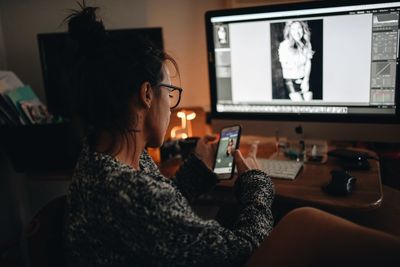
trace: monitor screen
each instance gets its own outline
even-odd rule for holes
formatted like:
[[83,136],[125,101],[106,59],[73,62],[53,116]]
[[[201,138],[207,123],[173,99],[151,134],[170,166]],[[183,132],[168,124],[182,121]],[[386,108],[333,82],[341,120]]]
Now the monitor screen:
[[[47,103],[50,112],[68,119],[71,117],[71,107],[70,103],[73,99],[70,78],[70,73],[77,61],[77,45],[74,41],[70,39],[68,33],[45,33],[37,35],[41,65],[43,74],[44,88],[46,93]],[[145,38],[151,41],[157,48],[163,49],[162,28],[138,28],[136,29],[130,29],[108,30],[109,35],[113,38],[130,41],[138,40],[136,38]]]
[[212,116],[218,118],[251,118],[322,121],[352,121],[399,122],[399,50],[399,22],[400,2],[395,2],[363,4],[359,2],[337,1],[335,2],[315,2],[213,11],[206,12],[206,19]]

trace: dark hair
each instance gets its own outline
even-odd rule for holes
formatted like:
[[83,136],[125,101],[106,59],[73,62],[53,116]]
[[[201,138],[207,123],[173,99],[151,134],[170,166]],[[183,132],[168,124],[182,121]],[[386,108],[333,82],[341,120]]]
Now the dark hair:
[[[89,129],[95,134],[102,130],[107,130],[115,138],[117,134],[125,135],[130,132],[137,131],[136,126],[137,120],[132,111],[134,97],[143,83],[148,82],[153,86],[157,86],[163,79],[163,63],[170,60],[178,71],[176,63],[170,56],[147,40],[139,37],[135,41],[112,38],[107,34],[102,21],[97,19],[96,13],[97,7],[87,7],[84,2],[80,4],[81,10],[73,10],[72,14],[67,17],[69,34],[71,38],[77,42],[79,47],[78,52],[80,59],[76,69],[75,81],[78,92],[75,107],[76,113],[83,123],[85,131]],[[89,142],[93,144],[98,137],[94,136]]]

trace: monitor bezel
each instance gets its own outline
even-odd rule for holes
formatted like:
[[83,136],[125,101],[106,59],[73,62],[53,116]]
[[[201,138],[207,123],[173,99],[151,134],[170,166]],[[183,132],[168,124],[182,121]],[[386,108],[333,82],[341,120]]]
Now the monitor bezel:
[[254,120],[289,121],[329,122],[339,122],[350,123],[354,122],[361,123],[377,123],[400,124],[400,73],[400,67],[397,63],[396,80],[396,90],[395,101],[396,109],[395,114],[386,114],[382,115],[368,114],[347,114],[343,115],[331,114],[313,114],[277,113],[218,112],[216,108],[217,102],[216,77],[216,73],[214,61],[214,52],[213,25],[210,18],[220,16],[239,15],[257,13],[262,13],[280,11],[287,11],[303,9],[310,9],[332,7],[339,7],[355,5],[371,4],[393,3],[397,1],[368,1],[368,4],[363,1],[353,0],[340,2],[336,1],[314,1],[297,3],[281,4],[276,4],[261,6],[238,8],[234,8],[209,11],[205,13],[205,21],[207,45],[207,56],[211,106],[211,119]]

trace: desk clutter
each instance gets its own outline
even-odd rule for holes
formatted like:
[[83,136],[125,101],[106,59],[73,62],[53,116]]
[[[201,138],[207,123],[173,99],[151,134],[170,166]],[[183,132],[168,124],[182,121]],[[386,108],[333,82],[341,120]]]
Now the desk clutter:
[[352,193],[355,184],[357,179],[352,175],[348,172],[343,170],[332,170],[331,173],[331,177],[332,175],[330,182],[326,185],[322,186],[322,189],[329,194],[340,196],[348,195]]
[[46,106],[41,101],[29,85],[25,85],[12,71],[0,71],[0,125],[15,126],[37,124],[44,124],[60,122],[60,118],[56,117],[49,113]]
[[58,116],[54,116],[47,111],[47,107],[41,102],[36,94],[30,86],[25,84],[11,71],[0,71],[0,142],[1,146],[5,151],[16,172],[27,172],[59,170],[64,170],[73,168],[80,149],[80,143],[77,136],[74,136],[71,124],[66,122]]
[[199,137],[189,137],[184,139],[168,140],[164,142],[160,149],[160,153],[161,161],[166,161],[175,158],[180,158],[184,159],[185,158],[192,152],[193,152],[199,139]]
[[327,155],[328,147],[327,141],[323,140],[317,140],[297,139],[289,140],[285,138],[281,138],[276,140],[276,153],[271,157],[274,158],[288,160],[292,160],[304,162],[321,163],[321,164],[325,163],[327,159]]
[[339,161],[341,166],[346,170],[368,170],[370,169],[370,165],[368,161],[371,157],[368,153],[364,152],[346,149],[335,149],[328,152],[328,156],[335,158]]
[[167,130],[164,142],[160,149],[160,161],[165,161],[176,158],[186,158],[194,149],[200,137],[198,136],[203,136],[211,132],[208,125],[206,123],[206,114],[202,107],[192,107],[189,109],[186,108],[173,110],[170,119],[170,123]]

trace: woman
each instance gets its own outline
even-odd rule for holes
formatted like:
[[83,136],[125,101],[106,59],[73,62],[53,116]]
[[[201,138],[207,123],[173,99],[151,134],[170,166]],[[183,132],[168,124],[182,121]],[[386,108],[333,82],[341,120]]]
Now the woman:
[[[368,263],[376,263],[370,259],[378,259],[380,263],[387,263],[388,256],[381,260],[380,255],[393,256],[399,245],[399,240],[385,234],[361,227],[314,209],[304,208],[290,213],[282,219],[268,239],[273,223],[271,208],[274,192],[272,181],[264,172],[257,170],[255,146],[245,160],[239,150],[235,150],[234,155],[238,173],[235,190],[238,201],[238,217],[231,228],[222,227],[217,221],[200,219],[190,207],[190,202],[216,185],[217,177],[210,169],[215,155],[215,144],[212,137],[201,138],[194,153],[188,158],[172,180],[164,178],[145,150],[145,146],[156,147],[161,146],[169,120],[170,110],[179,104],[182,89],[172,85],[167,61],[176,67],[174,60],[148,43],[138,40],[132,44],[122,40],[111,39],[106,33],[102,22],[96,20],[95,8],[82,6],[83,10],[75,12],[69,19],[69,30],[71,37],[79,43],[82,57],[76,70],[80,93],[79,113],[86,126],[87,133],[69,190],[65,227],[66,259],[70,266],[242,266],[261,243],[261,247],[248,262],[249,266],[308,266],[326,266],[326,263],[346,265],[343,258],[365,250],[367,255],[355,254],[350,264],[362,257]],[[332,258],[332,252],[338,249],[331,244],[340,244],[342,254]]]
[[210,190],[217,182],[217,177],[211,170],[215,149],[214,138],[208,137],[199,140],[194,154],[188,158],[172,180],[165,178],[147,153],[144,147],[159,147],[162,143],[170,118],[171,110],[179,104],[182,89],[171,84],[170,72],[167,62],[176,68],[176,63],[171,57],[147,43],[139,40],[134,43],[111,39],[106,33],[102,22],[96,19],[95,8],[82,6],[83,10],[71,14],[68,24],[70,36],[79,43],[82,59],[77,67],[80,96],[79,114],[87,127],[87,136],[69,189],[65,233],[67,259],[71,266],[231,266],[242,265],[272,229],[273,221],[270,209],[274,195],[273,183],[264,172],[257,170],[255,160],[244,160],[239,150],[235,152],[236,161],[239,177],[236,184],[236,193],[240,206],[239,215],[232,229],[223,228],[217,221],[200,219],[189,205],[197,196]]
[[287,21],[283,32],[284,40],[280,43],[278,51],[283,73],[283,77],[291,100],[296,101],[311,100],[313,95],[309,87],[309,81],[311,70],[311,60],[313,56],[313,53],[310,40],[311,34],[307,23],[302,21]]

